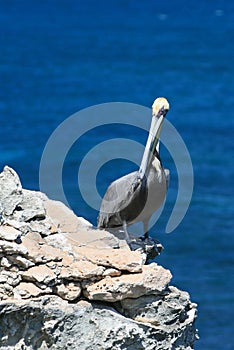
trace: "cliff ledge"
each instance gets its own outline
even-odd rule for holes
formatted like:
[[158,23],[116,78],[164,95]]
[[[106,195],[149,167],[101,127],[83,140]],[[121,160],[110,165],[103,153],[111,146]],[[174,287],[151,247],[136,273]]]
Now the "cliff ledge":
[[19,178],[14,170],[6,166],[0,176],[0,348],[4,350],[23,349],[27,350],[64,349],[115,350],[124,349],[135,350],[150,349],[167,350],[192,349],[197,336],[195,325],[196,313],[196,304],[191,302],[188,293],[169,285],[172,277],[170,271],[155,263],[145,265],[146,257],[142,250],[131,251],[124,240],[107,231],[95,229],[88,221],[77,216],[61,202],[50,200],[43,193],[23,189]]

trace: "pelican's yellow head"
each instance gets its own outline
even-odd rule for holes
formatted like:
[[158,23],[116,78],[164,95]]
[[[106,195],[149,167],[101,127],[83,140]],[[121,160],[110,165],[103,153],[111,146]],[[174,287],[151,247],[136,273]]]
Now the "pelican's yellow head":
[[170,107],[169,108],[169,104],[166,98],[162,97],[158,97],[154,102],[152,106],[152,114],[155,116],[166,115]]

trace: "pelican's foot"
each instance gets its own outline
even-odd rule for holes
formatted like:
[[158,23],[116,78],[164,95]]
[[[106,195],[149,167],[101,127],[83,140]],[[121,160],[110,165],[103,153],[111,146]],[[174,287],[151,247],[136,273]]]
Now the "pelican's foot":
[[145,238],[144,236],[142,237],[140,237],[128,243],[132,251],[133,250],[139,250],[143,253],[145,253],[147,257],[147,261],[153,259],[161,253],[164,248],[163,247],[161,243],[157,240],[150,237]]
[[136,250],[137,248],[136,247],[137,243],[137,239],[132,238],[127,240],[126,239],[128,246],[129,244],[130,249],[132,250]]

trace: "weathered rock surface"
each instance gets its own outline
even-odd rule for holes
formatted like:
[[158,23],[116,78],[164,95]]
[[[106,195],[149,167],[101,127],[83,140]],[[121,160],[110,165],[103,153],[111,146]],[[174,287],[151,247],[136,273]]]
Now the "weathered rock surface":
[[4,215],[11,215],[16,208],[18,204],[22,201],[23,196],[22,191],[22,187],[18,176],[15,171],[7,166],[6,166],[3,171],[0,175],[1,189],[0,193],[1,213]]
[[25,301],[8,301],[0,304],[0,320],[1,326],[0,330],[1,348],[3,350],[37,349],[40,350],[48,349],[59,350],[67,349],[76,350],[102,350],[100,349],[117,350],[123,349],[132,350],[140,350],[145,349],[149,350],[182,349],[191,349],[191,344],[194,340],[194,329],[191,323],[188,327],[188,333],[182,332],[182,326],[178,336],[170,327],[165,331],[162,327],[150,325],[146,323],[136,321],[125,317],[120,314],[113,308],[107,305],[92,303],[82,300],[74,304],[70,304],[66,301],[54,296],[50,297],[44,296],[35,300]]
[[90,300],[105,300],[110,302],[114,302],[120,300],[128,298],[137,298],[144,295],[153,294],[159,294],[164,291],[169,282],[172,277],[170,271],[163,268],[154,263],[146,266],[142,266],[142,270],[141,273],[134,274],[128,275],[129,274],[124,274],[118,277],[107,277],[98,282],[93,283],[88,281],[88,282],[83,283],[84,289],[84,295]]
[[117,349],[192,349],[196,336],[195,322],[196,314],[196,305],[190,302],[189,295],[169,285],[172,276],[170,271],[154,263],[144,265],[146,260],[145,251],[132,251],[124,240],[110,232],[95,229],[85,219],[78,217],[62,203],[50,200],[41,192],[23,190],[18,175],[10,167],[5,167],[0,176],[0,327],[0,348],[5,350],[22,349],[30,350],[39,349]]

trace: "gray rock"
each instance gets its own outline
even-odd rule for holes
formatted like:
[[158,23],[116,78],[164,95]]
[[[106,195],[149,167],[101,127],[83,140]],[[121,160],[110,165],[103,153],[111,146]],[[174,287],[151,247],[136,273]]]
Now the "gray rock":
[[191,344],[194,340],[195,329],[194,326],[194,320],[196,317],[196,304],[190,302],[189,294],[174,287],[170,286],[162,295],[154,296],[156,295],[143,296],[136,299],[126,299],[121,301],[117,307],[120,312],[124,315],[138,321],[154,325],[161,329],[164,332],[172,335],[173,343],[182,344],[180,345]]
[[9,254],[9,255],[14,254],[27,255],[28,251],[26,247],[16,244],[18,243],[11,242],[4,240],[0,240],[0,253]]
[[150,350],[165,350],[170,349],[177,350],[181,349],[191,350],[195,339],[194,332],[192,333],[189,326],[185,329],[177,336],[172,332],[165,333],[159,328],[152,326],[126,318],[117,312],[111,307],[85,301],[80,301],[75,304],[70,304],[66,301],[58,297],[50,297],[44,296],[37,299],[29,301],[24,300],[3,302],[0,303],[0,341],[2,350],[16,350],[20,349],[29,350],[61,350],[65,349],[74,350],[101,350],[118,350],[122,349],[133,350],[141,350],[145,349]]
[[5,166],[2,173],[0,173],[0,197],[1,209],[2,215],[7,215],[7,216],[11,215],[17,206],[22,200],[23,198],[22,187],[19,178],[17,174],[14,170],[7,166]]
[[18,206],[18,210],[14,212],[13,218],[21,222],[21,221],[28,222],[34,219],[38,219],[40,220],[45,219],[45,214],[46,214],[44,206],[43,201],[39,196],[37,196],[35,191],[33,191],[23,190],[23,197],[21,201]]

